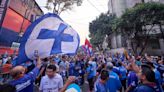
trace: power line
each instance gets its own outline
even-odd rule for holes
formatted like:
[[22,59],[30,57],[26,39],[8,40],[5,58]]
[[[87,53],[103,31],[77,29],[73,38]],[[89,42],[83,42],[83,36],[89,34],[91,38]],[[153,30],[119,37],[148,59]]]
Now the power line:
[[[84,21],[92,18],[96,18],[97,16],[98,15],[94,16],[87,17],[79,18],[75,18],[72,20]],[[68,20],[67,18],[66,20]]]
[[66,21],[77,25],[84,25],[82,26],[86,25],[85,26],[90,24],[88,23],[81,23],[69,20]]
[[91,6],[93,6],[97,11],[101,13],[101,11],[93,4],[88,0],[87,0]]
[[104,10],[107,8],[103,7],[106,5],[107,7],[107,4],[102,4],[99,0],[99,5],[97,6],[101,6]]

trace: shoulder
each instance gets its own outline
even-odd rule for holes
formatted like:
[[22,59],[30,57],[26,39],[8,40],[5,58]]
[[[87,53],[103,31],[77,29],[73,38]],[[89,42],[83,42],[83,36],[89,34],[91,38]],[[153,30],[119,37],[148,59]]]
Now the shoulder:
[[117,73],[113,72],[113,75],[117,77],[119,77]]
[[95,85],[94,85],[96,89],[99,89],[101,86],[100,79],[98,79],[95,83]]
[[42,77],[42,80],[44,80],[48,79],[48,76],[46,75]]
[[153,88],[150,87],[145,85],[141,85],[137,87],[135,91],[136,92],[154,92]]
[[117,78],[119,77],[115,72],[111,71],[110,73],[110,77]]
[[57,72],[54,78],[57,78],[62,79],[62,76],[59,74]]

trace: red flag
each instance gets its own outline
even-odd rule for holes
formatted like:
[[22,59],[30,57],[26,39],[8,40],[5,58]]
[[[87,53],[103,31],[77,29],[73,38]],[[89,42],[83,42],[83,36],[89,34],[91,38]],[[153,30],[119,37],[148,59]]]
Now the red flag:
[[92,46],[88,40],[87,38],[85,41],[85,46],[92,48]]
[[87,55],[88,53],[91,57],[92,53],[92,46],[88,40],[87,38],[85,41],[85,47],[87,51]]

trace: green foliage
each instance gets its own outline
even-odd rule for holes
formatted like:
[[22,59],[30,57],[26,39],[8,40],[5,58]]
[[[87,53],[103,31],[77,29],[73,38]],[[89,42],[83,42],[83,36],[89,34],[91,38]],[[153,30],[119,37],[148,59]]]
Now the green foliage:
[[78,6],[80,6],[81,5],[83,0],[47,0],[47,3],[46,8],[50,10],[52,9],[52,6],[50,5],[53,5],[53,12],[59,14],[64,11],[69,10],[71,10],[75,4]]
[[[116,19],[112,27],[114,31],[115,30],[120,29],[122,30],[119,30],[122,34],[127,35],[128,35],[128,38],[132,40],[133,43],[130,43],[133,45],[132,48],[135,54],[136,54],[139,47],[141,47],[141,51],[138,53],[143,54],[142,53],[146,47],[147,43],[151,36],[151,31],[153,27],[158,25],[159,26],[164,24],[164,4],[158,3],[141,3],[132,8],[126,10],[124,14],[121,17],[121,18]],[[163,32],[163,30],[160,31]],[[147,26],[149,25],[150,27]],[[135,43],[136,45],[133,44]]]
[[127,27],[128,28],[134,28],[134,26],[139,25],[149,25],[161,23],[162,25],[164,22],[164,15],[163,17],[164,11],[164,4],[158,3],[144,3],[136,5],[134,8],[129,9],[124,13],[120,19],[119,25],[118,26],[123,28]]
[[90,35],[89,35],[91,39],[90,40],[93,46],[96,47],[100,45],[102,45],[104,38],[106,35],[110,35],[112,32],[112,26],[113,20],[117,17],[106,14],[101,14],[101,15],[90,23],[89,28]]

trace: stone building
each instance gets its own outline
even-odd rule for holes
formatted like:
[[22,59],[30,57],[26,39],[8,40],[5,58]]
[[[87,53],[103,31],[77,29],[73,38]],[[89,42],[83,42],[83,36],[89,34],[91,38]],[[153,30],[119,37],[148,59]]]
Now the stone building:
[[[126,9],[131,8],[137,4],[138,3],[142,3],[142,1],[146,2],[144,3],[149,2],[157,2],[164,3],[164,0],[113,0],[109,0],[108,5],[108,10],[110,11],[107,11],[111,14],[115,14],[118,18],[119,17],[124,13]],[[145,52],[150,54],[151,55],[162,55],[160,54],[164,55],[164,39],[158,38],[153,38],[153,40],[152,38],[148,44],[148,46],[145,51]],[[114,33],[110,35],[111,43],[111,49],[115,49],[117,50],[119,48],[124,48],[129,50],[131,49],[130,45],[130,41],[125,39],[124,35],[119,34],[115,33]],[[156,30],[154,31],[159,32],[159,28],[156,27],[152,30]]]
[[19,44],[21,37],[25,31],[26,29],[31,23],[32,22],[40,16],[43,15],[43,12],[39,6],[36,2],[35,0],[0,0],[0,54],[1,54],[7,51],[9,53],[13,53],[14,50],[10,47],[14,44],[12,43]]

